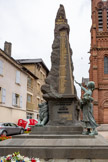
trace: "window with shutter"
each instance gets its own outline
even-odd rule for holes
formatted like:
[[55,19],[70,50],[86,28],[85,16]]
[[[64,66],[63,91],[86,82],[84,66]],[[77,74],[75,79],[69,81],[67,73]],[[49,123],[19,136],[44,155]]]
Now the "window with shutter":
[[6,89],[2,88],[2,103],[5,103],[6,101]]
[[20,106],[22,109],[22,96],[20,96]]
[[16,107],[22,107],[22,96],[18,95],[20,94],[13,93],[12,96],[12,105]]
[[32,101],[32,95],[28,94],[27,95],[27,102],[31,103]]
[[3,61],[0,60],[0,75],[3,75]]
[[30,88],[32,88],[32,80],[29,76],[27,79],[27,86]]
[[15,93],[13,93],[12,96],[12,104],[14,107],[16,102],[15,101]]
[[20,102],[19,101],[19,95],[17,94],[15,94],[15,100],[16,104],[15,102],[16,106],[20,107],[19,106]]
[[20,84],[20,71],[16,71],[16,83],[19,84]]
[[5,89],[1,87],[0,88],[0,103],[5,103],[6,101],[6,89]]

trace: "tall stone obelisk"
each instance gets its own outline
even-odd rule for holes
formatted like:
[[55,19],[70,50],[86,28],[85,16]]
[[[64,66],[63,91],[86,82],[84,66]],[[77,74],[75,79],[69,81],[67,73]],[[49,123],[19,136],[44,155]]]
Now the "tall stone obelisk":
[[54,126],[62,125],[60,126],[69,125],[75,125],[78,121],[78,101],[74,84],[73,70],[72,53],[69,42],[69,25],[68,25],[63,5],[60,5],[55,21],[54,40],[52,47],[51,61],[52,65],[51,69],[47,78],[46,79],[46,84],[42,86],[42,90],[44,99],[48,102],[49,112],[49,120],[48,125],[56,125]]

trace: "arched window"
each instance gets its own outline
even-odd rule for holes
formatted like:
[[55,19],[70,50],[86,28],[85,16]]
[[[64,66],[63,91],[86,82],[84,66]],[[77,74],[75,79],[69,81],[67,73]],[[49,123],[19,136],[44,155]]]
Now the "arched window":
[[106,55],[104,58],[104,74],[108,74],[108,57]]
[[103,31],[103,22],[102,9],[99,9],[98,12],[98,29],[99,31]]

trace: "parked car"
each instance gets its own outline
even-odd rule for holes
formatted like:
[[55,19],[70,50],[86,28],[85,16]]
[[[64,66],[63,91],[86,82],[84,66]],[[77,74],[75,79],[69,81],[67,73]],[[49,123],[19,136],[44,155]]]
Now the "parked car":
[[38,120],[34,119],[19,119],[18,122],[17,126],[18,124],[18,126],[22,126],[24,129],[29,131],[30,129],[31,131],[31,126],[36,125],[38,122]]
[[22,134],[24,133],[24,128],[13,123],[0,123],[0,135],[5,135],[5,136],[9,135]]

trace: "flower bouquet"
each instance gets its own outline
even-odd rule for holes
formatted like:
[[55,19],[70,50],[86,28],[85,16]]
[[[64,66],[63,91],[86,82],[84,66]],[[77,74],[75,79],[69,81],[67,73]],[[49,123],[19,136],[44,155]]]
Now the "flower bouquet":
[[41,161],[37,158],[30,158],[23,156],[21,156],[19,152],[16,152],[11,155],[4,156],[0,158],[1,162],[39,162]]

